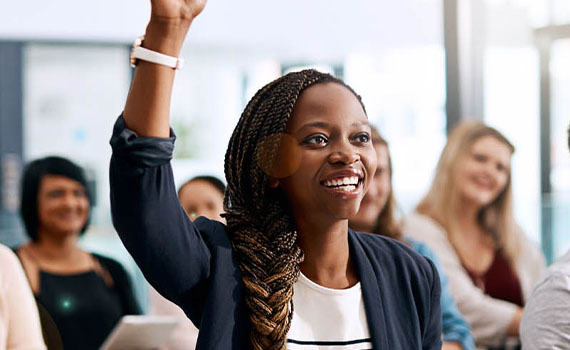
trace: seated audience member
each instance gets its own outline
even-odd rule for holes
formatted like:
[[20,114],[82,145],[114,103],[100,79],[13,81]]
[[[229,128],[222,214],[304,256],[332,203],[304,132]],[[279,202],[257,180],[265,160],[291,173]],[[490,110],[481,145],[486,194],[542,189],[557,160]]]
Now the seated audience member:
[[[220,215],[223,211],[223,199],[225,188],[224,183],[216,177],[210,176],[199,176],[193,178],[180,186],[178,193],[179,201],[189,217],[192,221],[200,216],[204,216],[210,219],[217,220],[221,222],[225,222]],[[195,349],[198,330],[195,326],[178,306],[161,296],[152,286],[150,289],[150,314],[175,316],[179,319],[179,323],[177,327],[174,331],[165,349],[176,350],[181,349],[188,350]]]
[[79,349],[83,350],[98,349],[113,328],[123,315],[140,313],[126,272],[118,262],[109,258],[82,250],[78,245],[79,236],[87,230],[90,214],[91,198],[82,168],[64,158],[56,157],[47,157],[30,162],[25,169],[22,182],[21,212],[27,233],[31,240],[16,250],[21,261],[41,313],[44,335],[48,348]]
[[461,349],[474,350],[474,341],[469,329],[469,326],[458,310],[447,286],[447,281],[434,254],[425,244],[403,237],[400,225],[395,216],[396,204],[392,190],[392,169],[388,145],[375,128],[372,128],[371,137],[378,159],[376,171],[368,190],[361,203],[358,213],[349,220],[350,227],[357,231],[374,233],[382,235],[398,240],[411,247],[419,253],[431,259],[438,269],[442,286],[441,305],[442,310],[443,350]]
[[510,165],[514,147],[500,132],[476,120],[464,120],[452,131],[439,160],[433,182],[429,191],[416,208],[416,212],[404,219],[404,234],[426,243],[436,254],[449,281],[450,288],[459,309],[470,324],[477,346],[498,349],[504,348],[513,341],[518,344],[519,327],[524,303],[545,266],[543,257],[539,249],[529,242],[513,217],[512,209]]
[[223,211],[223,202],[225,187],[224,183],[216,177],[210,176],[197,176],[188,181],[181,186],[178,191],[178,197],[181,204],[188,216],[193,221],[200,216],[204,216],[210,219],[225,222],[221,215]]
[[0,350],[18,350],[22,349],[31,350],[45,350],[46,348],[43,340],[38,311],[34,299],[22,268],[17,258],[10,249],[0,244]]
[[[521,339],[523,350],[535,350],[570,349],[570,250],[550,266],[535,287],[525,306],[520,329]],[[570,150],[570,128],[568,134],[568,145]]]

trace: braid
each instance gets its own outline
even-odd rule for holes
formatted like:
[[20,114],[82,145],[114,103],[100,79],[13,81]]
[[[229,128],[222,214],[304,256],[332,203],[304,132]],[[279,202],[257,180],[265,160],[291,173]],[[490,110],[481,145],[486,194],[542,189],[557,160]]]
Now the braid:
[[246,107],[231,137],[225,157],[225,172],[227,183],[227,188],[224,200],[225,217],[228,225],[230,238],[242,276],[245,287],[245,299],[249,312],[249,317],[252,324],[250,337],[253,350],[271,349],[284,350],[286,343],[286,337],[290,327],[293,310],[292,298],[293,294],[293,286],[299,275],[299,265],[303,259],[303,254],[297,243],[297,233],[287,200],[281,190],[269,188],[269,178],[263,171],[258,161],[262,157],[271,158],[268,162],[275,162],[279,153],[280,137],[276,137],[263,145],[270,150],[260,151],[260,144],[270,136],[284,133],[296,102],[301,93],[310,86],[318,83],[335,82],[346,85],[332,76],[311,69],[286,75],[268,84],[256,93]]

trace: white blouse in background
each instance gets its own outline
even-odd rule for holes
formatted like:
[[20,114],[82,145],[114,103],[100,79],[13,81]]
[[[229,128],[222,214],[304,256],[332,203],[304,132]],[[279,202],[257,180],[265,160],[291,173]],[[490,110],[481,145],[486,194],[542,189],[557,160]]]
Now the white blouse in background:
[[45,350],[46,348],[44,344],[37,307],[26,277],[17,257],[10,249],[0,244],[0,350]]

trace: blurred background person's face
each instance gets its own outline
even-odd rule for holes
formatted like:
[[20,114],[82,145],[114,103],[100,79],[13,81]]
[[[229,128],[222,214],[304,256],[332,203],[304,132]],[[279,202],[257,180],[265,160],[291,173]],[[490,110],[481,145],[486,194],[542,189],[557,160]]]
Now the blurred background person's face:
[[190,219],[193,221],[200,216],[204,216],[210,219],[225,222],[225,220],[220,216],[223,211],[223,194],[214,186],[206,181],[200,180],[194,180],[183,185],[179,192],[179,201]]
[[379,215],[385,206],[391,192],[389,156],[387,147],[382,144],[375,146],[378,161],[375,174],[363,199],[360,205],[360,209],[356,215],[349,220],[351,226],[363,231],[369,231],[373,229],[376,224]]
[[87,221],[89,214],[89,202],[85,188],[79,182],[63,176],[55,175],[44,175],[41,180],[38,192],[38,215],[39,223],[38,232],[40,236],[45,234],[56,235],[71,235],[79,233]]
[[505,188],[509,178],[512,153],[508,146],[503,143],[493,136],[484,136],[474,142],[471,147],[469,152],[463,156],[458,165],[456,176],[456,184],[461,199],[479,207],[485,206],[494,201]]

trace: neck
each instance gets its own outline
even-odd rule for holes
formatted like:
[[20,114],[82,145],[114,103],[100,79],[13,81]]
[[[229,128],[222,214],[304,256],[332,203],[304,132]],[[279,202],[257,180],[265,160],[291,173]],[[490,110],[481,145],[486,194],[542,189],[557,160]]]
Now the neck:
[[355,270],[350,259],[350,252],[348,240],[348,220],[342,220],[336,221],[327,225],[316,224],[301,220],[297,222],[297,226],[299,238],[299,244],[304,252],[305,259],[301,265],[301,270],[305,276],[318,284],[328,288],[343,289],[353,286],[358,280]]
[[455,210],[455,217],[454,221],[459,225],[465,227],[479,227],[478,219],[477,217],[481,207],[470,202],[461,199],[458,205]]
[[375,229],[375,223],[371,224],[361,223],[350,221],[349,220],[349,225],[352,230],[359,232],[372,233],[377,233],[372,231]]
[[81,249],[78,246],[78,237],[76,234],[70,235],[60,235],[39,230],[38,233],[38,240],[29,244],[37,250],[42,252],[45,258],[50,258],[63,260],[70,257],[75,253]]

